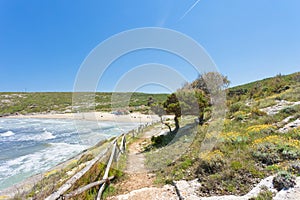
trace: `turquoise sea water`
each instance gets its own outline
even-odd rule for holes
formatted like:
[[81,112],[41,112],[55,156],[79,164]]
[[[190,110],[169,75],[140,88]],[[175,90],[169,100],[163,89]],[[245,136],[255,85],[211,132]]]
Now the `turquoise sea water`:
[[139,125],[135,123],[120,123],[108,122],[80,121],[60,119],[4,119],[0,119],[0,190],[11,186],[33,175],[47,170],[79,153],[85,149],[94,145],[103,139],[112,137],[128,131],[137,127]]

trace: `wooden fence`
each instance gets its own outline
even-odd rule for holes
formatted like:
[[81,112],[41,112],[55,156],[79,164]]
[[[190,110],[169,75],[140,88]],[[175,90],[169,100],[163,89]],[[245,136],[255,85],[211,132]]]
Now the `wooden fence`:
[[[78,195],[93,187],[101,185],[98,191],[96,199],[101,200],[102,195],[105,188],[114,177],[113,176],[109,177],[108,176],[111,166],[113,162],[118,162],[120,155],[126,153],[126,135],[127,139],[135,137],[139,134],[142,133],[145,128],[153,124],[154,123],[146,123],[133,130],[123,134],[114,139],[107,148],[100,153],[93,159],[87,162],[87,165],[73,176],[55,192],[46,198],[46,200],[54,200],[69,199]],[[92,168],[98,161],[109,153],[110,151],[110,156],[108,160],[104,174],[101,180],[94,182],[82,187],[75,190],[67,194],[65,194],[75,183],[78,180]],[[120,144],[117,143],[120,141]]]

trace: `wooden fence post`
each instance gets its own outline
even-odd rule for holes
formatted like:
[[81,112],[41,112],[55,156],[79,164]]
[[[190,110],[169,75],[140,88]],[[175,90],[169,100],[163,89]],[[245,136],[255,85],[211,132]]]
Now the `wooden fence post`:
[[48,200],[55,200],[60,198],[68,189],[72,187],[72,185],[84,175],[97,161],[105,155],[108,150],[108,148],[106,148],[103,152],[99,153],[93,160],[89,161],[88,162],[86,166],[81,170],[78,172],[73,176],[65,183],[55,192],[50,195],[45,199]]
[[125,139],[126,134],[123,134],[121,142],[121,149],[122,153],[125,153],[126,147],[126,137]]
[[[108,152],[110,148],[106,148],[103,152],[99,153],[95,158],[90,161],[88,161],[87,165],[81,170],[73,176],[55,192],[46,198],[46,200],[56,200],[60,198],[69,198],[73,196],[75,196],[87,190],[88,189],[97,185],[101,185],[96,198],[97,200],[101,200],[101,197],[106,185],[108,180],[112,179],[114,177],[108,177],[109,171],[112,164],[113,160],[118,161],[119,155],[126,152],[126,135],[128,134],[122,134],[122,137],[120,147],[117,143],[120,136],[114,139],[111,143],[113,145],[111,154],[108,162],[106,168],[104,175],[102,180],[91,183],[68,194],[64,195],[63,194],[78,180],[102,157]],[[144,130],[142,129],[148,125],[149,124],[145,125],[141,125],[132,131],[132,133],[133,137],[134,137]]]
[[[109,170],[113,160],[116,148],[117,142],[116,140],[115,143],[114,143],[111,155],[104,174],[103,179],[107,179],[108,177]],[[103,192],[105,188],[106,183],[103,183],[98,192],[96,200],[101,200],[101,197]]]

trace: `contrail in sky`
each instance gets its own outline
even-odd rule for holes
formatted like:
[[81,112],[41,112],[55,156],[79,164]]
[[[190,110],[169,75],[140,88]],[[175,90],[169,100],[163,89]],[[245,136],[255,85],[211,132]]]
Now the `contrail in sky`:
[[186,11],[178,21],[180,21],[193,9],[200,1],[201,0],[198,0]]

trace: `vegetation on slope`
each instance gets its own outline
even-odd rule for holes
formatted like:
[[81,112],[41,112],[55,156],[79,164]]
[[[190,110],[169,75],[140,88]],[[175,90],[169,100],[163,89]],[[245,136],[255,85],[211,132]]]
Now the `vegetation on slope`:
[[[267,98],[271,97],[272,95],[276,95],[281,94],[287,91],[291,88],[295,88],[295,84],[299,86],[300,78],[300,72],[299,72],[288,75],[283,75],[279,74],[274,77],[261,80],[253,82],[239,86],[233,87],[228,89],[227,96],[227,100],[228,98],[229,102],[234,102],[253,99],[255,100]],[[296,97],[289,96],[286,100],[296,100]]]
[[[285,76],[279,75],[275,77],[228,89],[228,99],[227,103],[228,109],[222,132],[215,138],[217,142],[211,151],[205,152],[200,150],[204,137],[208,138],[213,136],[212,132],[208,132],[208,128],[213,125],[214,121],[207,122],[202,126],[194,124],[187,125],[180,129],[177,134],[177,138],[171,137],[169,141],[153,139],[153,143],[145,149],[149,151],[148,165],[157,173],[157,183],[170,183],[175,180],[185,179],[189,180],[197,178],[202,185],[199,189],[199,195],[204,196],[232,194],[242,195],[247,193],[251,188],[263,178],[269,175],[279,172],[287,175],[284,177],[291,177],[300,173],[300,128],[295,128],[290,130],[286,133],[282,133],[278,131],[283,120],[290,116],[289,122],[300,117],[300,105],[293,105],[284,109],[273,115],[269,115],[259,109],[269,106],[275,105],[279,100],[294,101],[300,101],[299,91],[300,87],[300,73],[296,73]],[[186,148],[181,157],[170,159],[162,159],[161,155],[174,151],[186,143],[188,139],[193,139],[191,145]],[[289,183],[290,179],[280,177],[281,182]],[[259,195],[269,197],[270,193],[267,191]],[[157,157],[152,155],[157,153]],[[158,165],[155,169],[154,165]]]
[[[60,113],[73,112],[72,101],[72,92],[47,92],[25,93],[14,93],[2,92],[0,95],[0,115],[4,116],[7,115],[21,114],[38,113],[43,113],[56,112]],[[150,101],[162,101],[166,99],[167,94],[156,94],[134,93],[131,94],[127,93],[113,93],[122,96],[126,96],[130,95],[130,99],[128,107],[124,109],[126,109],[129,111],[148,111],[149,109],[148,104],[150,96],[153,99]],[[94,109],[97,111],[111,111],[111,101],[112,93],[102,92],[104,93],[95,93],[95,105],[90,106],[90,110]]]

